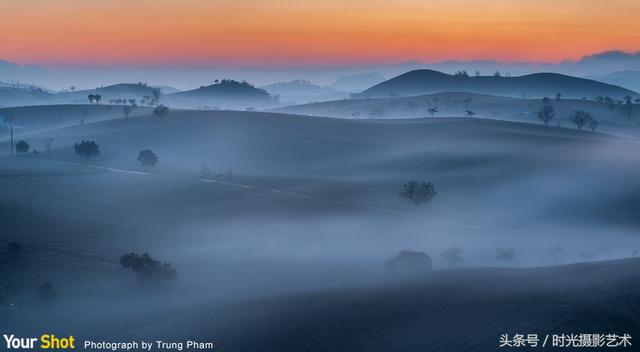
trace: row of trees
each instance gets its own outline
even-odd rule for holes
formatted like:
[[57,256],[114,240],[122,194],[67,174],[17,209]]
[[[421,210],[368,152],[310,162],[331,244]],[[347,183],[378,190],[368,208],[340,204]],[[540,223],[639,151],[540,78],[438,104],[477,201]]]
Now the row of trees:
[[[162,118],[166,117],[169,114],[170,110],[167,106],[160,104],[154,108],[153,113],[156,116]],[[129,117],[132,112],[136,109],[137,105],[126,105],[122,107],[122,113],[125,119]]]
[[[569,118],[572,123],[575,124],[578,130],[582,130],[587,125],[594,133],[599,125],[599,121],[598,121],[588,112],[581,110],[575,110]],[[537,118],[543,122],[545,126],[548,126],[552,120],[556,118],[556,113],[554,108],[550,105],[545,105],[542,109],[538,111]]]
[[[140,105],[144,106],[157,107],[160,105],[159,103],[162,93],[160,88],[152,88],[150,92],[152,94],[143,96],[140,101]],[[127,105],[136,106],[137,104],[136,99],[130,98],[131,99],[118,98],[109,100],[110,104]],[[100,104],[102,101],[102,96],[99,94],[89,94],[87,97],[91,105],[92,104]]]

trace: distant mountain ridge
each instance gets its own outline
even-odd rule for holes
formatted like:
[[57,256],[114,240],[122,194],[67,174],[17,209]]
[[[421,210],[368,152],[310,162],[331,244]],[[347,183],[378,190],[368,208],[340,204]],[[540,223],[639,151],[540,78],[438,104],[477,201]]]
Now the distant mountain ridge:
[[618,71],[609,73],[601,76],[597,76],[585,77],[591,79],[616,85],[629,89],[640,92],[640,70],[626,70],[624,71]]
[[553,97],[559,94],[565,97],[580,98],[585,97],[590,98],[598,96],[610,96],[616,99],[620,99],[628,95],[635,97],[640,96],[637,92],[617,86],[592,80],[554,73],[538,73],[515,77],[495,76],[470,76],[463,74],[452,75],[432,70],[425,70],[410,71],[376,85],[354,96],[358,98],[374,98],[394,96],[412,96],[445,92],[463,92],[504,96],[511,97]]

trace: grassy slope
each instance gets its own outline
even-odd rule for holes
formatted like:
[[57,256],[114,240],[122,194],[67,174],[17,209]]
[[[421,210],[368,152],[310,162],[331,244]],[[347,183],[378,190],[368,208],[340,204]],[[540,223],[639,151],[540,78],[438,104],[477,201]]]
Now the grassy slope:
[[[353,112],[360,112],[360,119],[368,119],[372,111],[380,111],[376,118],[412,118],[429,116],[427,110],[431,107],[438,107],[439,113],[435,116],[466,116],[466,111],[471,110],[476,113],[475,117],[479,117],[512,120],[539,124],[536,114],[544,105],[541,99],[527,99],[503,97],[466,93],[440,93],[413,97],[406,97],[367,99],[353,99],[307,104],[276,109],[276,111],[307,115],[339,117],[353,119]],[[571,114],[578,109],[590,112],[601,124],[600,128],[611,130],[616,130],[630,124],[621,106],[616,104],[612,106],[590,100],[563,99],[559,100],[552,99],[551,104],[555,109],[558,118],[552,122],[553,126],[559,124],[570,128],[574,127],[568,119]],[[640,113],[640,109],[636,105],[633,114],[636,118]]]
[[[75,104],[77,105],[43,105],[3,108],[0,109],[0,116],[3,116],[4,122],[7,125],[12,119],[15,127],[14,132],[16,137],[39,130],[66,127],[81,124],[81,121],[88,123],[111,119],[118,119],[123,117],[123,106]],[[130,117],[137,116],[151,113],[149,109],[138,107],[131,112]],[[0,139],[6,139],[8,136],[7,131],[3,131],[0,135]]]
[[[175,335],[215,338],[221,351],[253,351],[258,350],[281,351],[496,351],[501,334],[538,334],[541,346],[546,334],[611,333],[637,335],[640,331],[640,303],[637,298],[640,259],[625,260],[525,269],[501,269],[487,268],[437,271],[431,276],[367,288],[334,290],[268,298],[239,305],[209,310],[209,316],[201,315],[197,327],[185,331],[182,318],[170,319],[160,324],[165,331],[173,331]],[[251,326],[250,332],[237,333],[242,323]]]
[[[577,223],[628,222],[635,227],[638,167],[635,143],[604,135],[502,121],[453,119],[426,120],[360,121],[245,112],[209,111],[175,111],[163,120],[153,117],[111,120],[47,131],[57,141],[52,159],[77,162],[70,145],[82,138],[94,139],[101,145],[102,155],[89,163],[153,173],[148,176],[114,172],[45,160],[44,156],[26,156],[2,163],[0,182],[3,196],[1,225],[8,240],[17,239],[29,246],[25,263],[3,265],[2,272],[21,276],[16,293],[27,291],[46,278],[71,284],[61,295],[86,315],[97,309],[94,298],[112,309],[95,324],[105,327],[103,334],[125,334],[116,328],[124,319],[137,327],[127,332],[146,331],[143,322],[171,309],[188,312],[180,322],[193,321],[190,309],[201,310],[201,302],[219,294],[274,293],[266,288],[275,281],[290,289],[318,276],[286,269],[286,278],[264,275],[257,271],[265,266],[258,255],[315,257],[337,252],[338,260],[354,256],[358,248],[374,247],[366,264],[374,266],[405,243],[417,243],[401,225],[408,222],[430,230],[437,237],[455,236],[466,230],[476,237],[496,234],[456,227],[447,230],[428,219],[401,216],[381,210],[388,209],[414,216],[437,216],[460,222],[471,221],[491,226],[511,220],[526,229],[522,220],[568,218],[573,214]],[[494,293],[503,289],[495,272],[487,271],[487,279],[474,286],[474,296],[456,298],[443,278],[431,296],[432,284],[417,288],[384,288],[370,292],[331,293],[310,308],[300,304],[318,296],[255,303],[249,310],[276,314],[275,324],[269,317],[262,327],[241,328],[246,317],[242,307],[230,308],[229,317],[207,323],[225,325],[230,320],[240,332],[254,334],[245,346],[252,350],[263,341],[299,344],[306,347],[346,343],[347,338],[335,329],[353,323],[354,333],[365,335],[354,349],[377,341],[417,347],[434,340],[421,333],[432,326],[425,318],[433,307],[425,302],[450,299],[478,313],[477,325],[503,309],[519,310],[519,290],[505,288],[505,297]],[[182,300],[167,300],[165,309],[141,308],[140,319],[131,318],[121,304],[100,293],[117,288],[117,295],[131,296],[114,264],[119,254],[129,250],[148,251],[174,262],[181,270]],[[414,209],[395,198],[395,189],[409,178],[433,180],[440,192],[435,203],[424,209]],[[198,181],[200,165],[206,161],[214,172],[234,168],[234,182],[263,187],[247,188]],[[153,148],[162,160],[154,170],[146,170],[135,163],[138,149]],[[257,265],[243,266],[243,275],[226,276],[225,264],[254,260]],[[278,317],[290,322],[292,341],[283,342]],[[613,284],[597,297],[628,297]],[[452,326],[459,315],[441,309],[433,311]],[[203,331],[240,344],[229,330]],[[62,316],[77,331],[83,324],[73,312]],[[30,315],[3,317],[20,321],[26,331],[32,328]],[[349,219],[335,228],[324,227],[328,216]],[[265,219],[291,226],[270,233]],[[590,186],[607,181],[606,195]],[[457,284],[478,276],[463,273],[456,280]],[[350,279],[332,272],[335,285]],[[526,284],[516,275],[512,275],[513,288]],[[281,252],[280,240],[292,247],[290,254]],[[148,328],[151,334],[165,330],[155,324]],[[229,239],[247,235],[240,246]],[[224,227],[241,222],[245,227],[229,230]],[[532,294],[543,303],[547,291]],[[554,314],[541,315],[541,322],[551,321]],[[622,196],[628,201],[622,209],[616,208]],[[574,296],[570,292],[559,300],[571,302]],[[504,299],[513,302],[506,309],[499,304]],[[363,238],[356,237],[351,228],[365,233]],[[550,312],[558,307],[553,301],[545,309]],[[317,341],[312,332],[331,340]],[[556,277],[553,273],[535,280],[539,281]],[[475,309],[478,301],[492,303]],[[423,239],[419,246],[436,244]],[[493,219],[496,212],[508,216]],[[395,302],[414,302],[397,307]],[[388,221],[390,228],[377,226]],[[537,322],[534,314],[525,318]],[[491,341],[498,340],[491,329]],[[273,192],[270,188],[291,193]]]

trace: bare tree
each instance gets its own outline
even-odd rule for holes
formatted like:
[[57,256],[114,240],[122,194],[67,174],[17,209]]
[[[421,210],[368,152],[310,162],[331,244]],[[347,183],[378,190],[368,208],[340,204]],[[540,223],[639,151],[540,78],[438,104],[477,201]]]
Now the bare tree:
[[570,118],[570,121],[574,123],[576,126],[578,130],[583,130],[582,129],[592,118],[591,114],[585,111],[580,110],[576,110]]
[[354,118],[355,119],[359,120],[360,118],[360,114],[361,116],[360,112],[356,111],[357,112],[353,112],[352,115]]
[[545,105],[537,114],[537,118],[541,120],[544,124],[547,127],[553,118],[555,118],[556,114],[553,107],[550,105]]

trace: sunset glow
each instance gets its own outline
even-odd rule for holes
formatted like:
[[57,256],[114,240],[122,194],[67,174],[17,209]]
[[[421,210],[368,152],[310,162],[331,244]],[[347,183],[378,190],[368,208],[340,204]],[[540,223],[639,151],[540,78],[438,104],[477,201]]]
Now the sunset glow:
[[426,61],[485,59],[504,61],[528,61],[555,62],[613,49],[632,51],[640,50],[640,23],[637,19],[640,3],[635,0],[602,1],[594,0],[485,1],[463,0],[337,1],[288,1],[244,0],[233,1],[179,0],[112,0],[103,2],[38,0],[2,0],[0,17],[0,59],[49,66],[236,66],[279,67],[325,65],[331,66],[368,63],[391,63],[412,60]]

